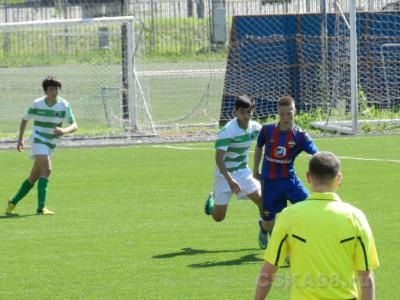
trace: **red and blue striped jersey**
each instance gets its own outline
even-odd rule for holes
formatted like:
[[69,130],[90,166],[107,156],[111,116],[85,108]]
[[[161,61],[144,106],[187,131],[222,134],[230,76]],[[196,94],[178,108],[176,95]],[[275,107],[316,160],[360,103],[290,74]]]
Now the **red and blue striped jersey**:
[[264,179],[288,179],[296,176],[294,168],[294,160],[303,150],[311,155],[319,151],[317,147],[309,135],[304,130],[297,126],[295,126],[291,129],[286,131],[280,131],[278,124],[268,124],[263,126],[258,137],[257,146],[262,149],[264,146],[264,156],[261,177]]

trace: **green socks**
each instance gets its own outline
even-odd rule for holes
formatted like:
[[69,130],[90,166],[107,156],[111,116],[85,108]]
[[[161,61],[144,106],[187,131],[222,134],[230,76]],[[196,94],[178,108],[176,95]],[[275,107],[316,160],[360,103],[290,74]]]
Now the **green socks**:
[[210,215],[212,215],[212,214],[214,210],[214,200],[213,195],[212,195],[209,202],[208,203],[208,210]]
[[40,211],[45,207],[46,195],[47,191],[48,179],[46,178],[40,177],[38,181],[38,211]]
[[[49,179],[40,177],[38,181],[38,211],[42,210],[45,206],[46,196],[47,190],[48,180]],[[16,195],[11,199],[11,202],[15,205],[24,197],[27,195],[34,185],[34,184],[30,183],[28,179],[26,179],[22,184]]]
[[11,202],[15,205],[24,197],[27,195],[34,185],[35,184],[30,183],[28,179],[26,179],[22,184],[16,195],[12,198]]

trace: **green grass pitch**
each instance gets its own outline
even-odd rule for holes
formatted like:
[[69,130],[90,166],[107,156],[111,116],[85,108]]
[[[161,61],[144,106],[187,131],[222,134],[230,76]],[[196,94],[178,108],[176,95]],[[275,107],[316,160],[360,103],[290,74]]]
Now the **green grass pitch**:
[[[231,201],[226,220],[217,224],[203,214],[203,203],[211,188],[214,152],[212,144],[169,145],[191,149],[182,149],[148,146],[108,148],[58,149],[53,160],[54,165],[48,192],[48,206],[57,212],[56,216],[40,217],[34,215],[36,204],[36,188],[19,205],[18,210],[21,216],[17,218],[0,217],[1,260],[0,279],[0,299],[252,299],[257,275],[261,266],[263,252],[257,248],[257,215],[255,206],[247,201]],[[337,138],[315,140],[321,149],[334,152],[343,157],[344,182],[339,192],[343,199],[354,204],[365,212],[373,229],[379,254],[381,266],[376,272],[377,299],[384,300],[396,299],[398,288],[399,215],[400,185],[400,136]],[[27,153],[20,154],[15,151],[0,151],[0,194],[4,208],[8,197],[12,196],[32,166]],[[286,287],[274,287],[270,299],[288,299],[290,290]],[[304,179],[308,156],[299,156],[296,162],[297,173]],[[288,269],[281,269],[281,273],[288,276]],[[356,160],[351,158],[363,158],[379,160]]]

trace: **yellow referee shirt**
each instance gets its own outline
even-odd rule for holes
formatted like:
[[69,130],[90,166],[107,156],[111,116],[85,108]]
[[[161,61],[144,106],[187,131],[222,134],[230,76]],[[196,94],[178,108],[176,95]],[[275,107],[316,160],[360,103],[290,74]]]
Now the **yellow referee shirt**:
[[371,270],[379,266],[373,235],[367,220],[363,212],[349,204],[342,201],[336,193],[313,193],[307,200],[291,206],[282,211],[275,226],[265,254],[265,260],[274,265],[280,266],[284,264],[286,256],[290,254],[291,281],[291,300],[323,300],[327,299],[344,300],[354,299],[358,298],[357,277],[357,271],[364,271]]

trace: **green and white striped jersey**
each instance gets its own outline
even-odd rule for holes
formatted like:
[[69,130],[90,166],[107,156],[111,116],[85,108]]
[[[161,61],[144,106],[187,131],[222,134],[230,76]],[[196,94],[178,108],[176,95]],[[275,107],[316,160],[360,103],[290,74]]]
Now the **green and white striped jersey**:
[[25,120],[33,119],[34,121],[32,132],[32,143],[43,144],[47,146],[51,149],[55,148],[59,139],[58,137],[54,135],[54,129],[57,127],[61,127],[63,122],[65,121],[72,125],[75,121],[75,118],[68,102],[64,99],[60,97],[57,97],[57,101],[53,106],[49,106],[46,101],[46,97],[42,97],[34,101],[26,114],[23,118]]
[[[242,169],[248,168],[248,160],[251,143],[256,140],[261,129],[261,125],[254,121],[250,120],[247,130],[240,128],[237,120],[235,117],[221,129],[217,137],[215,144],[215,149],[226,151],[224,158],[224,162],[228,172],[233,172]],[[216,167],[215,175],[220,175],[219,167]]]

